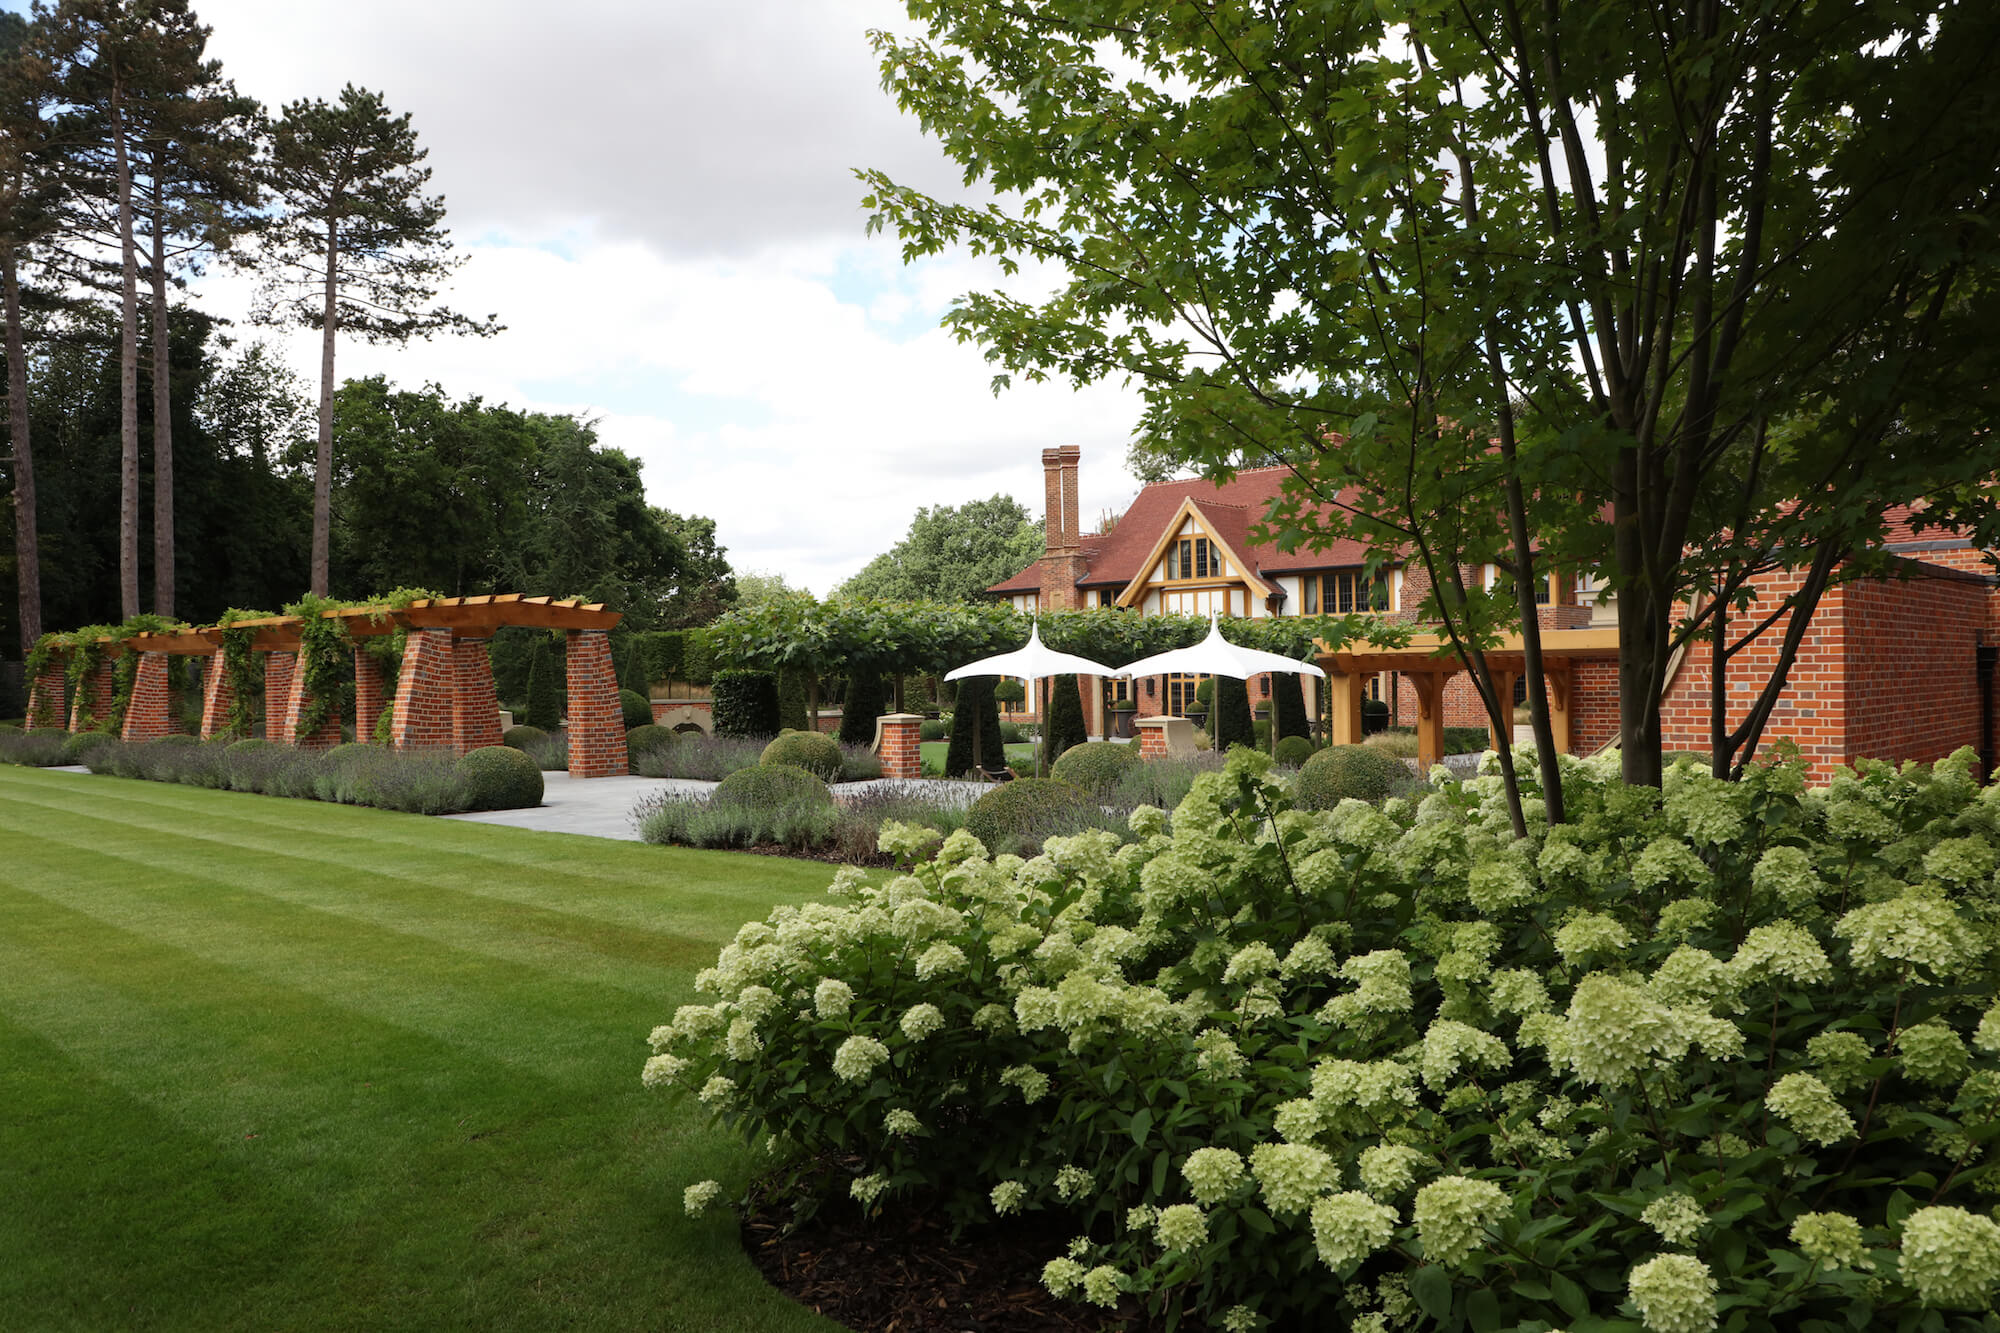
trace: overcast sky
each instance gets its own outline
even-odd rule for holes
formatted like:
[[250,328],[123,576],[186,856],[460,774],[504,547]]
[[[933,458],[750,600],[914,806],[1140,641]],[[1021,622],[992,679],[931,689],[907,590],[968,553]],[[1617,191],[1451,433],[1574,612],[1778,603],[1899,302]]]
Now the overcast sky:
[[[653,503],[714,517],[735,568],[773,572],[822,594],[902,536],[916,508],[1008,493],[1041,516],[1040,449],[1067,443],[1083,447],[1082,513],[1123,509],[1138,487],[1122,467],[1137,400],[1117,387],[1081,394],[1050,385],[990,394],[991,367],[936,327],[954,295],[998,281],[992,267],[958,255],[903,267],[893,238],[866,236],[855,167],[876,167],[929,190],[957,189],[957,172],[882,90],[867,30],[907,21],[895,0],[730,0],[722,4],[579,0],[560,6],[504,0],[194,0],[228,75],[274,112],[288,99],[336,97],[347,81],[375,90],[412,118],[466,262],[447,298],[461,311],[498,314],[508,331],[490,340],[448,338],[393,349],[342,341],[340,376],[379,374],[411,388],[433,379],[451,394],[597,418],[601,442],[640,456]],[[227,317],[247,309],[248,284],[219,277],[202,280],[198,300]],[[317,334],[265,332],[316,385]]]

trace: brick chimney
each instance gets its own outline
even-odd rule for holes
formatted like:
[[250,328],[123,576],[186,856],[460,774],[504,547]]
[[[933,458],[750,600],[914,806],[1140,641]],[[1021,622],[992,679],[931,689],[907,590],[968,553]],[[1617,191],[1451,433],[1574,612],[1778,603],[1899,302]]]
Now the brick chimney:
[[1083,597],[1075,585],[1087,573],[1087,562],[1080,548],[1078,479],[1081,449],[1075,445],[1043,450],[1042,456],[1045,473],[1045,555],[1041,561],[1042,575],[1041,607],[1052,610],[1077,609],[1083,605]]

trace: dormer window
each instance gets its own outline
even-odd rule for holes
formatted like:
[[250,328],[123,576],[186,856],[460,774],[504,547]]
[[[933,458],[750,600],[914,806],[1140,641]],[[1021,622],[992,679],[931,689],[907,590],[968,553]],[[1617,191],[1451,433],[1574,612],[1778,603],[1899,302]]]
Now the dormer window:
[[1226,568],[1219,549],[1206,537],[1182,537],[1169,544],[1166,553],[1164,577],[1166,581],[1183,581],[1226,577]]
[[1321,614],[1335,615],[1372,611],[1386,611],[1391,608],[1387,577],[1368,578],[1363,570],[1354,569],[1302,576],[1303,603],[1301,614],[1309,616]]

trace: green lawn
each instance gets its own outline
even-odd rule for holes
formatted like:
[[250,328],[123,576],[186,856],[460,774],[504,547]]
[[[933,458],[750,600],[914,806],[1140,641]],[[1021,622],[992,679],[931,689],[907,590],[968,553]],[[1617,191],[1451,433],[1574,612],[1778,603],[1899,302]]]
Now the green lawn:
[[[949,748],[949,741],[920,742],[920,762],[925,772],[941,776]],[[1010,763],[1028,763],[1034,760],[1036,746],[1031,743],[1014,743],[1003,747]]]
[[749,1153],[637,1082],[648,1030],[691,996],[691,978],[742,921],[822,891],[830,872],[820,864],[599,841],[312,803],[0,767],[0,1329],[833,1329],[768,1288],[743,1257],[727,1215],[685,1218],[681,1187],[709,1175],[735,1191],[751,1170]]

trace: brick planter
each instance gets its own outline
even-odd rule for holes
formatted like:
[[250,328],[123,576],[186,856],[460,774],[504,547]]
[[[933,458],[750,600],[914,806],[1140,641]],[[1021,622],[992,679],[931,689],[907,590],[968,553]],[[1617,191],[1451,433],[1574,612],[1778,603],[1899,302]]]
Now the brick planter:
[[921,714],[890,714],[880,718],[877,756],[881,763],[884,778],[912,780],[922,777],[920,746]]

